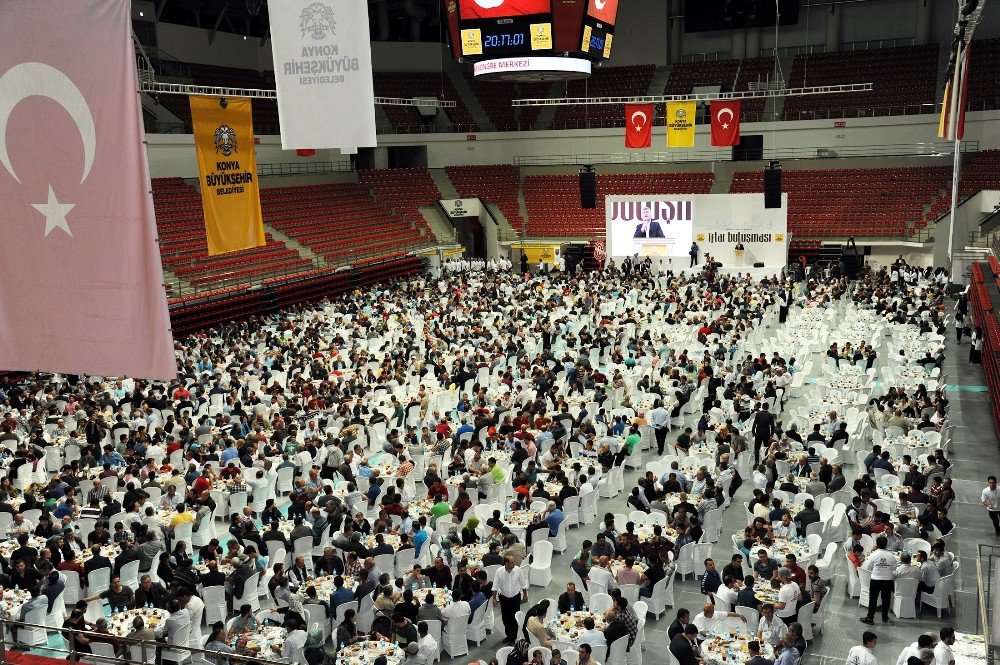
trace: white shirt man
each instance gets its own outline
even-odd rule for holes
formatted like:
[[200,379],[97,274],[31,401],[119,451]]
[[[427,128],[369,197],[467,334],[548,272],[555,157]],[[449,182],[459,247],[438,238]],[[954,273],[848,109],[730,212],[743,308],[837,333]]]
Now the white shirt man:
[[784,603],[784,607],[775,609],[776,616],[782,619],[790,618],[795,616],[797,612],[797,605],[800,593],[800,589],[796,583],[788,578],[778,591],[778,603]]
[[952,635],[945,639],[941,639],[934,648],[934,665],[955,665],[956,661],[950,645],[954,643],[954,636]]
[[919,657],[921,649],[916,641],[903,649],[897,661],[896,665],[906,665],[907,661],[910,657]]
[[593,566],[588,574],[589,581],[605,591],[605,593],[613,587],[613,576],[609,570],[600,566]]
[[409,661],[415,665],[431,665],[437,653],[437,642],[429,633],[418,640],[418,650],[414,657]]
[[304,649],[307,639],[307,633],[300,628],[288,633],[281,650],[281,656],[289,662],[302,663],[307,662],[304,653]]
[[859,645],[851,648],[846,661],[846,665],[878,665],[875,657],[870,648],[864,645]]
[[786,624],[773,614],[769,622],[765,616],[761,616],[758,627],[758,632],[764,642],[773,646],[779,643],[788,631]]

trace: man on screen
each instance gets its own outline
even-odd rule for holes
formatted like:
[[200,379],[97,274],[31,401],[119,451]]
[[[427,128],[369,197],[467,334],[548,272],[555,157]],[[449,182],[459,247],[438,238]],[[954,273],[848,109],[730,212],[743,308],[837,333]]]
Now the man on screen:
[[640,214],[642,221],[637,226],[633,237],[637,239],[646,238],[663,238],[665,237],[659,222],[650,220],[651,212],[648,206],[643,206]]

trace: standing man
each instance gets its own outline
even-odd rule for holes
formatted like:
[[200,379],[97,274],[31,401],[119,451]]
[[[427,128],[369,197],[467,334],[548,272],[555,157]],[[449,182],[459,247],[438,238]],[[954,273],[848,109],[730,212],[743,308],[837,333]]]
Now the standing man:
[[955,632],[952,627],[946,626],[940,629],[940,642],[934,647],[935,665],[955,665],[956,661],[955,657],[951,648],[955,641]]
[[691,259],[690,267],[695,267],[698,263],[698,255],[700,250],[696,242],[692,242],[691,248],[689,252]]
[[654,408],[650,413],[650,424],[653,428],[659,456],[663,456],[665,445],[665,439],[669,430],[670,415],[666,408],[662,405],[662,400],[657,399],[654,403]]
[[493,604],[500,606],[505,635],[504,644],[513,644],[517,638],[518,630],[516,615],[521,603],[527,601],[527,592],[528,584],[520,567],[516,565],[513,556],[507,556],[503,567],[496,572],[494,587]]
[[763,402],[760,409],[755,416],[752,428],[752,433],[754,437],[754,444],[755,464],[759,464],[760,448],[769,441],[774,432],[775,424],[774,416],[769,412],[769,406],[767,402]]
[[894,574],[896,566],[896,560],[894,555],[887,551],[887,537],[879,536],[876,541],[876,550],[864,562],[861,567],[871,573],[871,578],[869,590],[869,603],[867,616],[860,619],[861,623],[874,624],[873,620],[880,598],[882,607],[882,619],[884,623],[889,623],[889,610],[894,589]]
[[996,535],[1000,536],[1000,491],[997,487],[997,478],[992,475],[988,477],[988,487],[984,489],[981,495],[981,503],[987,507],[989,517],[993,524]]

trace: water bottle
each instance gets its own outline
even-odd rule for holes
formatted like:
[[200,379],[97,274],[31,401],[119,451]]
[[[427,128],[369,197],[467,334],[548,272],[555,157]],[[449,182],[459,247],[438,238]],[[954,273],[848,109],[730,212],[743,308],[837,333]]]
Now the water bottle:
[[571,603],[570,607],[570,611],[572,614],[575,610],[575,608],[574,604]]

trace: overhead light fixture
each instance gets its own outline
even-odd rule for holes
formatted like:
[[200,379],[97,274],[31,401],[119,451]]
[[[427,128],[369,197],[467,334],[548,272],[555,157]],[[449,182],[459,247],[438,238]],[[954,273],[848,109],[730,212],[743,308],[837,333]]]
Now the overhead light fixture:
[[140,11],[139,10],[139,15],[140,17],[144,17],[144,12]]
[[245,34],[243,37],[243,40],[247,40],[247,36]]

